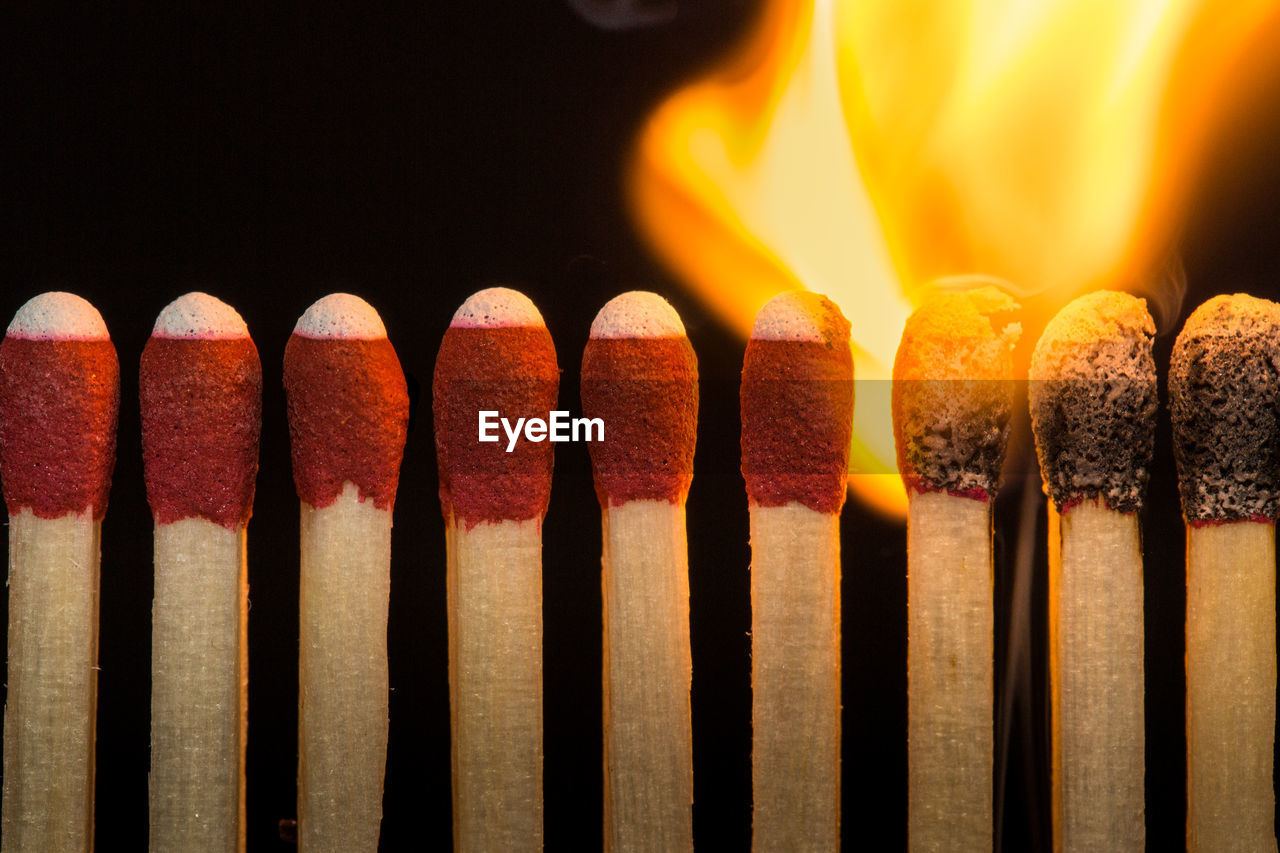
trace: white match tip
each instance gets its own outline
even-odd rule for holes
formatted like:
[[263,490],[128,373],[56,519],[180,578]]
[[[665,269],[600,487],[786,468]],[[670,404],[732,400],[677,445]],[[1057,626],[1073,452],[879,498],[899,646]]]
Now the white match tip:
[[169,304],[158,315],[152,334],[156,338],[220,340],[249,337],[247,326],[239,314],[230,306],[218,299],[202,292],[191,292],[180,297]]
[[546,325],[537,308],[527,296],[515,290],[502,287],[496,287],[479,291],[468,298],[453,316],[450,326],[456,328],[537,327]]
[[98,310],[85,299],[67,292],[46,292],[30,299],[17,311],[6,332],[9,337],[36,340],[109,340],[108,330]]
[[805,291],[785,291],[773,297],[757,312],[750,338],[757,340],[804,342],[824,342],[829,332],[830,314],[834,306],[823,296]]
[[590,330],[590,337],[594,339],[657,338],[684,337],[686,333],[685,328],[674,308],[664,299],[655,293],[643,291],[630,291],[612,299],[597,313]]
[[315,339],[373,340],[387,337],[386,329],[376,310],[360,297],[344,293],[335,293],[324,297],[311,305],[296,323],[294,334]]

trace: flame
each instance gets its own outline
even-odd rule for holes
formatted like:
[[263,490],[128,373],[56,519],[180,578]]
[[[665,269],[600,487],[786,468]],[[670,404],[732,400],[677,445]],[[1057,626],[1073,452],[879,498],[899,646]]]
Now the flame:
[[1280,19],[1274,0],[1213,4],[1206,0],[774,0],[748,40],[720,69],[672,95],[653,113],[641,135],[628,182],[635,219],[659,254],[725,322],[745,335],[759,306],[779,290],[807,287],[837,300],[852,323],[858,392],[850,481],[854,492],[886,513],[905,514],[905,496],[894,463],[887,379],[905,318],[929,289],[1002,279],[1016,296],[1047,294],[1052,309],[1083,290],[1131,285],[1165,257],[1184,213],[1195,168],[1224,117],[1241,106],[1260,67],[1261,34]]

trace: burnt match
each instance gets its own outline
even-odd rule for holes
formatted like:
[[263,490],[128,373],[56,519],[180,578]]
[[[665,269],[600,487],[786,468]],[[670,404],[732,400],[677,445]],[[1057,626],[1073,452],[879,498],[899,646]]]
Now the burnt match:
[[581,395],[584,414],[607,426],[602,440],[590,444],[595,484],[602,511],[603,539],[605,839],[606,851],[692,850],[692,743],[690,705],[691,654],[689,632],[689,595],[685,503],[692,479],[697,427],[698,379],[696,359],[677,313],[657,294],[635,291],[618,296],[603,307],[594,320],[582,362]]
[[495,412],[511,421],[546,418],[557,402],[559,371],[552,339],[536,307],[523,294],[506,288],[489,288],[469,297],[455,314],[441,344],[434,371],[433,404],[442,511],[446,525],[453,780],[454,846],[458,851],[541,850],[543,841],[542,741],[542,648],[541,525],[550,497],[554,445],[547,441],[480,442],[481,412]]
[[1144,500],[1154,448],[1158,392],[1152,343],[1155,327],[1143,300],[1118,292],[1102,291],[1080,297],[1063,308],[1046,327],[1031,357],[1029,402],[1042,476],[1050,498],[1049,587],[1054,848],[1067,851],[1090,850],[1141,851],[1145,849],[1143,561],[1138,513]]
[[4,720],[2,828],[5,849],[87,851],[93,848],[100,532],[114,466],[119,395],[119,362],[101,315],[85,300],[72,294],[52,291],[35,297],[20,307],[0,344],[0,475],[9,516],[9,611],[7,697]]
[[773,298],[758,312],[744,358],[741,389],[742,463],[750,513],[751,559],[753,736],[752,761],[753,818],[752,849],[838,850],[840,843],[841,693],[840,514],[845,499],[854,403],[850,325],[835,304],[819,294],[788,291]]
[[908,838],[910,850],[989,850],[992,845],[993,699],[993,579],[991,501],[996,493],[1006,449],[1013,399],[1011,351],[1022,330],[1004,319],[1019,307],[1003,292],[987,287],[963,293],[940,294],[915,311],[906,323],[893,369],[892,409],[899,470],[908,490]]
[[149,837],[151,850],[234,851],[245,848],[245,748],[247,721],[247,569],[245,531],[252,509],[261,425],[262,376],[258,352],[239,313],[207,293],[190,293],[169,304],[160,314],[141,356],[139,385],[145,482],[154,520],[154,590],[152,640],[151,744]]
[[1211,298],[1191,314],[1176,341],[1168,376],[1175,451],[1187,537],[1186,706],[1187,744],[1187,847],[1192,851],[1275,849],[1273,755],[1276,715],[1275,520],[1280,510],[1280,437],[1277,404],[1280,383],[1280,305],[1238,293]]
[[389,602],[392,517],[408,423],[408,398],[405,377],[379,314],[361,298],[340,292],[318,300],[301,316],[285,348],[284,369],[294,482],[300,502],[300,602],[298,821],[299,847],[306,850],[371,851],[378,849],[388,733],[388,691],[387,626]]

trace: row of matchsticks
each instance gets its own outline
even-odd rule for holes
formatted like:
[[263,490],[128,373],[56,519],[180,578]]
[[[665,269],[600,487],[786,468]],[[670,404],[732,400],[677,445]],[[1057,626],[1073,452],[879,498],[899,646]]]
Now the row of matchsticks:
[[[1137,520],[1152,458],[1157,394],[1152,322],[1142,299],[1101,291],[1070,302],[1047,326],[1032,356],[1030,404],[1042,472],[1050,498],[1050,614],[1055,848],[1144,850],[1143,561]],[[165,307],[141,356],[140,383],[145,483],[155,521],[150,810],[151,849],[243,850],[247,579],[244,547],[257,467],[262,381],[258,354],[238,313],[214,298],[194,292]],[[20,308],[0,346],[0,475],[10,516],[8,695],[4,718],[3,849],[86,850],[92,846],[99,532],[114,462],[119,363],[98,311],[72,294],[46,293]],[[475,294],[457,311],[441,345],[434,377],[435,431],[446,534],[455,847],[469,851],[542,847],[541,521],[552,485],[550,441],[480,441],[481,411],[509,420],[546,418],[555,407],[559,372],[550,336],[535,306],[520,293],[498,287]],[[746,350],[741,384],[742,460],[751,524],[753,847],[828,851],[840,847],[840,512],[844,501],[854,402],[848,321],[819,295],[791,291],[762,307]],[[911,849],[992,849],[992,519],[1013,402],[1013,300],[989,288],[935,297],[909,318],[894,368],[893,415],[900,470],[908,487],[909,836]],[[378,314],[358,297],[335,293],[307,309],[286,346],[284,369],[295,485],[301,501],[299,843],[309,851],[377,849],[388,729],[386,638],[391,520],[409,411],[404,377]],[[1280,489],[1276,403],[1280,357],[1280,306],[1248,296],[1214,297],[1192,315],[1176,341],[1168,388],[1188,539],[1187,646],[1188,847],[1195,850],[1274,849],[1272,764],[1276,689],[1274,521]],[[697,363],[678,316],[661,297],[636,291],[611,300],[596,317],[582,363],[582,408],[605,432],[589,449],[603,514],[605,847],[622,850],[691,850],[692,761],[685,498],[692,478],[698,399]]]

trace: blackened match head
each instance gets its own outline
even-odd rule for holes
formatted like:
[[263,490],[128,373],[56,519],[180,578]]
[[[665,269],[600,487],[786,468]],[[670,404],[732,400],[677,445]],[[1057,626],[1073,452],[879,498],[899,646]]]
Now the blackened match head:
[[969,291],[936,295],[908,317],[893,368],[892,409],[899,470],[909,491],[942,491],[985,501],[995,494],[1005,454],[1013,402],[1012,349],[1021,333],[1020,325],[1007,320],[1019,307],[1009,296],[990,286]]
[[663,298],[650,292],[633,291],[614,298],[597,313],[583,357],[581,383],[583,415],[603,422],[603,440],[589,443],[595,483],[602,505],[619,504],[634,500],[683,501],[692,480],[698,406],[697,361],[678,314]]
[[819,512],[839,513],[845,497],[854,405],[853,370],[849,323],[834,303],[819,294],[793,290],[774,297],[759,311],[745,351],[741,385],[742,471],[751,505],[781,506],[795,501]]
[[1079,297],[1061,309],[1045,328],[1032,356],[1030,368],[1029,405],[1045,489],[1061,511],[1085,499],[1101,498],[1109,508],[1127,513],[1140,509],[1145,493],[1153,451],[1158,399],[1156,369],[1151,349],[1155,326],[1143,299],[1113,291],[1100,291]]
[[485,411],[512,424],[531,418],[546,420],[555,407],[559,382],[559,370],[551,337],[536,306],[523,294],[507,288],[489,288],[470,296],[455,314],[443,338],[437,358],[433,382],[433,407],[442,510],[446,518],[457,518],[470,528],[482,522],[541,519],[549,502],[554,453],[551,441],[517,440],[509,451],[506,435],[495,441],[479,441],[480,412]]
[[1175,452],[1184,514],[1189,523],[1275,519],[1280,512],[1280,419],[1277,414],[1277,396],[1280,392],[1280,304],[1242,294],[1214,296],[1191,313],[1175,343],[1170,367],[1169,388]]
[[11,516],[27,508],[42,519],[89,511],[98,520],[104,515],[114,465],[119,397],[119,367],[116,352],[100,314],[89,302],[70,293],[50,292],[35,297],[19,308],[0,347],[0,470],[6,502]]

